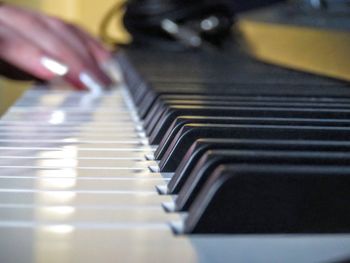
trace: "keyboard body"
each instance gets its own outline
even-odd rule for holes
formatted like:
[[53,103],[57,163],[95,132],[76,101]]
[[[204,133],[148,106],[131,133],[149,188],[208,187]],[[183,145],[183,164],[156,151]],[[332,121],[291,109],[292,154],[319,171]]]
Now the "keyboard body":
[[70,91],[36,89],[28,91],[0,120],[0,262],[144,262],[343,262],[350,258],[350,234],[345,233],[331,234],[191,234],[175,235],[170,223],[180,223],[187,213],[167,213],[161,204],[172,202],[176,196],[159,194],[155,186],[168,184],[172,173],[151,172],[150,167],[159,165],[154,161],[145,158],[155,153],[156,146],[150,145],[130,94],[130,87],[137,85],[170,86],[193,86],[214,88],[237,85],[236,96],[300,96],[331,97],[349,97],[350,91],[347,84],[259,63],[247,57],[236,46],[223,53],[175,53],[147,50],[131,50],[118,55],[125,77],[125,83],[112,92],[97,98],[87,94]]

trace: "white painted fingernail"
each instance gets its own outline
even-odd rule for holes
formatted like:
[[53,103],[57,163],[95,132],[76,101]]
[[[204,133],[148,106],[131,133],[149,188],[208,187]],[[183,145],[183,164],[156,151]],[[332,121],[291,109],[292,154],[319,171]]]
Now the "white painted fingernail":
[[79,78],[80,80],[88,90],[92,93],[96,95],[98,95],[102,94],[105,86],[100,83],[93,77],[88,73],[84,72],[82,72],[81,74],[80,72]]
[[40,63],[48,70],[54,74],[59,76],[63,76],[67,74],[69,69],[68,66],[62,63],[48,57],[45,56],[41,58]]
[[123,77],[121,68],[119,64],[119,63],[114,60],[109,60],[101,65],[101,66],[104,71],[114,82],[118,83],[122,83],[123,81]]

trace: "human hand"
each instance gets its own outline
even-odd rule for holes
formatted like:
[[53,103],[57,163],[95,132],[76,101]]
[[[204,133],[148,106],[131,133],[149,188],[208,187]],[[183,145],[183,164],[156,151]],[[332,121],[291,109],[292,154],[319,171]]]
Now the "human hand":
[[74,25],[62,21],[62,20],[18,7],[6,4],[0,5],[0,59],[37,78],[48,81],[61,76],[68,82],[78,89],[92,89],[108,87],[111,82],[109,78],[101,68],[103,64],[108,62],[111,58],[111,54],[95,39],[87,33]]

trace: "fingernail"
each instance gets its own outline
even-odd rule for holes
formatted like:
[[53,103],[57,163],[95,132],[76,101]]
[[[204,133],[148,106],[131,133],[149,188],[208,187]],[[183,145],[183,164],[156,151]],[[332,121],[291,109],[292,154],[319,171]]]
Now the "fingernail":
[[81,74],[80,72],[79,78],[80,80],[88,90],[92,93],[97,94],[95,95],[102,94],[104,89],[104,85],[102,84],[93,77],[88,73],[84,72],[82,72]]
[[59,76],[63,76],[67,74],[69,69],[68,66],[62,63],[48,57],[45,56],[41,58],[40,63],[48,70],[54,74]]
[[119,64],[119,63],[114,60],[110,60],[105,62],[101,65],[101,67],[108,76],[116,83],[122,83],[123,81],[123,77],[121,68]]

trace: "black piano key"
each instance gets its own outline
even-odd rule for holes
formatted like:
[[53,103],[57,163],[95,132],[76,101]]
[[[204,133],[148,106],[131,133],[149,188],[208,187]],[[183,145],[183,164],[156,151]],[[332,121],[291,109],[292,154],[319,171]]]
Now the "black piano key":
[[165,82],[159,83],[152,83],[152,85],[142,85],[143,89],[137,91],[137,98],[134,99],[135,104],[139,107],[147,110],[157,98],[165,95],[190,96],[206,95],[209,96],[234,96],[263,97],[280,98],[282,100],[289,97],[294,100],[300,100],[304,98],[307,100],[323,100],[343,102],[345,103],[349,101],[349,95],[346,87],[329,85],[325,86],[320,89],[320,85],[304,85],[282,84],[284,85],[264,84],[255,85],[249,84],[236,84],[236,85],[212,83],[208,84],[194,83],[183,83],[175,82],[173,83]]
[[144,121],[144,128],[146,132],[148,135],[151,134],[151,133],[153,129],[166,111],[168,110],[169,106],[164,104],[163,102],[159,102],[152,107],[147,115],[145,116]]
[[203,94],[212,95],[221,95],[225,94],[230,95],[228,94],[236,95],[235,92],[238,89],[228,89],[222,86],[218,88],[203,87],[199,85],[183,84],[177,84],[173,85],[168,83],[160,85],[162,86],[158,87],[150,87],[138,92],[138,96],[134,100],[135,104],[140,107],[144,108],[149,109],[152,104],[156,101],[159,96],[163,95],[177,95],[181,94],[186,95],[199,95]]
[[298,103],[310,103],[336,105],[342,106],[343,105],[347,106],[350,102],[350,97],[332,97],[331,95],[327,96],[303,96],[277,95],[270,95],[248,94],[239,95],[233,94],[197,94],[193,95],[189,94],[162,94],[157,98],[160,100],[214,100],[224,100],[228,98],[231,100],[244,101],[256,101],[261,102],[265,101],[270,102],[275,102]]
[[300,103],[310,103],[314,104],[318,107],[322,106],[329,107],[349,107],[350,99],[343,98],[321,97],[313,97],[273,96],[246,95],[246,96],[230,95],[204,95],[206,94],[199,95],[187,94],[183,95],[175,94],[169,94],[165,95],[159,94],[154,101],[148,101],[144,105],[140,105],[138,109],[139,115],[143,120],[147,114],[152,106],[162,101],[179,100],[188,100],[193,101],[197,100],[202,101],[223,101],[228,100],[232,101],[235,100],[241,102],[247,102],[251,103],[256,101],[261,103],[266,102],[274,102],[279,103],[283,105],[290,104],[296,104],[300,107]]
[[141,91],[137,92],[137,96],[138,97],[134,98],[134,104],[138,107],[136,108],[145,107],[142,105],[146,105],[148,108],[148,105],[152,105],[153,101],[154,102],[158,95],[155,92],[151,87],[144,85],[145,88]]
[[168,81],[155,81],[151,82],[151,85],[146,86],[149,91],[151,89],[158,94],[194,94],[192,95],[205,94],[245,95],[276,96],[307,97],[309,96],[322,97],[332,97],[342,99],[349,99],[348,85],[346,83],[338,84],[329,84],[321,85],[317,84],[293,83],[294,82],[280,84],[272,83],[242,83],[208,82],[209,83],[201,82],[194,82]]
[[346,103],[322,103],[310,101],[306,102],[295,102],[291,101],[287,102],[283,101],[261,101],[252,99],[243,101],[237,100],[236,98],[216,99],[215,100],[216,96],[211,96],[210,95],[211,99],[205,99],[205,97],[201,100],[179,99],[175,100],[171,99],[161,100],[157,100],[149,110],[148,114],[145,117],[145,121],[144,121],[146,130],[148,131],[150,125],[152,128],[159,118],[169,106],[198,106],[205,107],[216,106],[229,107],[227,106],[236,107],[240,106],[253,107],[283,107],[288,108],[319,109],[323,109],[342,110],[349,109],[350,106]]
[[323,109],[342,110],[349,109],[350,105],[326,103],[297,102],[299,103],[292,102],[288,102],[252,101],[238,101],[235,99],[231,100],[227,99],[228,100],[213,100],[215,101],[207,100],[171,100],[159,101],[153,105],[144,121],[144,125],[147,132],[150,136],[150,141],[159,141],[159,138],[156,139],[157,136],[162,136],[162,134],[155,130],[153,128],[159,120],[163,113],[171,106],[199,106],[204,108],[216,106],[221,107],[237,107],[241,106],[254,107],[272,107],[301,108],[306,110],[309,109]]
[[199,123],[204,124],[248,124],[258,122],[259,118],[247,118],[225,117],[203,116],[178,116],[168,128],[164,134],[157,133],[157,135],[162,136],[162,138],[154,154],[155,160],[161,160],[178,132],[184,125],[189,124],[195,124]]
[[[233,83],[240,83],[243,81],[257,84],[264,83],[268,83],[281,84],[285,83],[308,84],[316,84],[321,85],[338,83],[335,81],[283,68],[260,63],[236,51],[238,48],[233,52],[227,49],[232,49],[231,46],[227,48],[222,52],[216,52],[210,55],[204,52],[185,53],[179,52],[158,52],[142,51],[148,55],[138,53],[132,57],[132,60],[139,70],[154,82],[161,81],[196,82],[223,82],[228,84]],[[132,50],[131,55],[136,51]]]
[[[169,147],[171,143],[174,139],[178,131],[186,124],[193,124],[197,123],[208,124],[247,124],[270,125],[280,125],[317,126],[340,127],[349,127],[350,123],[350,120],[319,119],[285,118],[272,118],[244,117],[224,117],[202,116],[178,116],[168,128],[166,132],[163,134],[159,132],[150,136],[161,136],[161,140],[154,154],[156,160],[162,159],[166,151]],[[153,138],[153,140],[159,140],[159,138]]]
[[307,165],[329,165],[344,166],[350,164],[350,154],[347,152],[322,152],[300,151],[281,151],[247,150],[215,150],[206,152],[197,164],[181,189],[176,200],[176,211],[187,211],[195,198],[203,187],[214,170],[220,165],[235,164],[247,164],[251,163],[262,164],[284,164]]
[[212,96],[205,97],[200,100],[189,99],[184,97],[183,99],[168,99],[159,101],[159,103],[164,104],[161,106],[180,105],[205,106],[214,106],[218,105],[227,106],[250,106],[273,107],[291,107],[306,108],[304,109],[311,108],[336,109],[340,110],[345,109],[349,109],[350,105],[347,103],[325,103],[311,102],[313,101],[307,102],[296,102],[292,101],[288,102],[282,101],[266,101],[248,100],[244,101],[236,99],[236,98]]
[[138,111],[141,118],[144,119],[147,114],[152,115],[151,110],[155,111],[157,110],[153,108],[155,107],[159,107],[161,103],[167,102],[167,103],[171,102],[173,104],[174,101],[186,101],[191,104],[196,101],[212,101],[214,102],[230,100],[245,101],[243,96],[224,96],[214,95],[216,96],[211,95],[207,96],[203,95],[159,95],[156,100],[155,100],[147,105],[140,105]]
[[276,101],[276,98],[277,98],[278,101],[284,101],[282,97],[273,97],[253,96],[241,96],[225,95],[227,96],[219,95],[198,95],[188,94],[184,95],[178,94],[159,94],[155,100],[154,103],[150,103],[147,105],[140,105],[139,109],[139,113],[142,118],[148,113],[150,109],[154,104],[159,103],[163,101],[176,100],[201,100],[220,101],[229,99],[230,100],[236,99],[238,101],[249,101],[253,100],[264,101]]
[[201,157],[209,150],[222,150],[226,149],[235,150],[263,150],[296,151],[301,151],[342,152],[350,152],[350,141],[314,141],[306,140],[308,141],[300,140],[258,140],[236,139],[197,139],[186,153],[167,186],[168,192],[170,194],[178,194],[181,189]]
[[214,171],[191,207],[185,222],[184,228],[186,233],[220,233],[225,234],[254,233],[350,233],[350,190],[350,172],[349,167],[339,167],[292,165],[267,165],[255,164],[245,165],[236,165],[220,166]]
[[[150,109],[149,113],[146,117],[144,121],[144,126],[147,133],[150,137],[150,140],[153,141],[151,134],[155,129],[157,134],[159,132],[155,128],[157,124],[160,120],[163,115],[166,114],[167,110],[171,107],[184,107],[188,106],[192,107],[195,106],[199,107],[203,109],[209,106],[216,107],[220,107],[225,105],[221,105],[221,101],[216,101],[212,102],[213,104],[214,105],[207,104],[199,105],[195,103],[193,105],[186,103],[188,104],[170,104],[166,102],[162,101],[160,101]],[[230,106],[235,106],[235,102],[230,102]]]
[[[346,119],[350,117],[350,110],[316,109],[287,108],[275,107],[222,107],[210,106],[206,107],[196,106],[170,106],[162,115],[160,119],[156,121],[156,125],[153,127],[149,127],[146,133],[151,134],[154,130],[163,134],[169,125],[174,121],[176,117],[184,115],[203,116],[215,116],[250,117],[268,117],[291,118],[323,118]],[[160,138],[156,140],[149,139],[151,144],[159,144]]]
[[[246,72],[243,73],[239,68],[232,69],[226,68],[224,73],[216,70],[214,75],[211,68],[208,73],[206,66],[202,67],[201,68],[201,64],[198,68],[200,70],[195,73],[191,70],[185,69],[187,70],[182,69],[179,73],[178,68],[174,68],[170,71],[164,71],[162,68],[162,71],[157,70],[157,75],[150,79],[153,83],[166,82],[189,83],[206,83],[204,84],[217,83],[226,84],[227,86],[232,85],[243,84],[251,84],[258,86],[262,84],[287,85],[293,84],[298,85],[303,85],[307,86],[316,85],[331,85],[336,83],[329,81],[328,83],[323,80],[318,82],[319,81],[308,81],[304,78],[302,82],[300,78],[293,78],[293,74],[283,75],[283,76],[272,74],[266,71],[264,73]],[[174,78],[175,72],[177,72],[177,77],[179,78]],[[212,67],[216,67],[216,65],[211,65]],[[200,73],[201,69],[204,71]]]
[[[216,55],[195,55],[189,51],[180,54],[164,52],[157,53],[165,62],[159,68],[159,61],[154,61],[153,54],[139,57],[137,63],[141,70],[152,82],[146,85],[135,82],[132,86],[132,96],[142,119],[147,126],[147,133],[154,144],[162,143],[155,155],[160,154],[162,165],[172,152],[183,160],[173,176],[177,176],[184,163],[184,159],[189,157],[187,164],[193,167],[187,169],[187,174],[191,172],[200,158],[208,150],[230,149],[258,151],[292,151],[332,153],[349,150],[348,115],[342,115],[349,107],[349,85],[324,78],[320,78],[302,73],[258,63],[234,52],[232,57],[225,54],[218,60]],[[209,231],[205,228],[211,226],[224,218],[223,223],[233,223],[227,217],[234,208],[235,196],[227,202],[228,209],[220,207],[217,211],[203,204],[203,200],[209,205],[212,200],[220,204],[221,196],[213,196],[217,193],[210,183],[205,193],[206,199],[197,200],[191,206],[185,228],[187,232],[200,233],[221,233],[219,227]],[[234,106],[241,109],[230,112],[207,114],[205,123],[200,117],[205,116],[194,108],[173,113],[175,106],[191,107],[198,106],[211,108],[214,104],[225,108]],[[186,134],[178,133],[193,125],[203,125],[211,125],[212,130],[207,132],[209,137],[206,142],[200,141],[193,145],[193,140],[207,133],[188,130]],[[337,170],[350,168],[337,165],[326,167],[323,163],[320,170],[328,169],[330,174],[338,175]],[[227,126],[231,121],[218,122],[217,116],[236,119],[235,128]],[[274,108],[289,108],[290,114],[278,109],[266,113],[265,107]],[[238,217],[238,223],[245,227],[250,221]],[[249,163],[248,167],[257,166],[263,169],[268,165]],[[198,200],[202,206],[197,209],[192,209]],[[195,218],[203,211],[206,216],[199,216],[197,222]],[[244,211],[247,205],[241,205],[238,209]],[[268,209],[270,204],[264,202],[263,207]],[[307,167],[303,164],[298,163],[295,167]],[[313,108],[316,112],[308,113],[309,108]],[[279,170],[283,172],[287,169],[285,165]],[[223,233],[229,233],[230,229],[224,229]],[[223,127],[215,124],[226,125],[227,131]],[[268,126],[269,131],[259,126]],[[251,111],[246,108],[258,108]],[[287,165],[294,172],[295,168]],[[319,166],[313,164],[312,169]],[[212,175],[207,179],[212,181]],[[185,117],[192,118],[192,122]],[[170,131],[169,126],[175,128]],[[186,156],[179,156],[184,152]],[[311,162],[317,160],[312,157]],[[249,196],[255,197],[253,192]],[[190,65],[184,67],[177,65]],[[230,101],[228,106],[225,101]]]
[[159,164],[160,170],[163,172],[174,172],[191,145],[195,140],[203,138],[217,138],[228,139],[232,138],[241,139],[254,139],[287,140],[319,140],[342,141],[347,141],[350,135],[350,128],[328,127],[324,126],[320,127],[288,126],[276,125],[232,125],[210,124],[185,124],[177,134],[161,160]]

